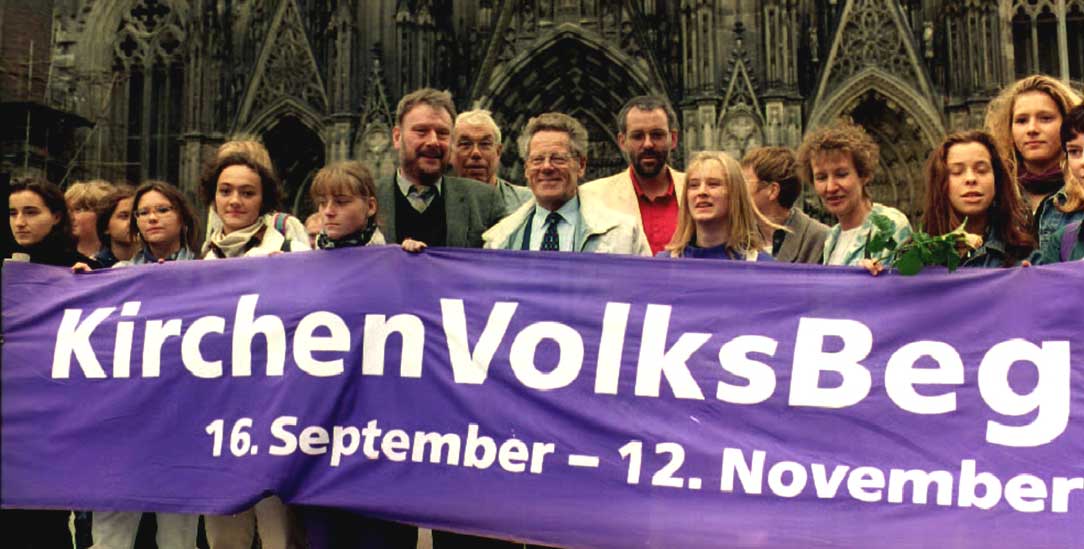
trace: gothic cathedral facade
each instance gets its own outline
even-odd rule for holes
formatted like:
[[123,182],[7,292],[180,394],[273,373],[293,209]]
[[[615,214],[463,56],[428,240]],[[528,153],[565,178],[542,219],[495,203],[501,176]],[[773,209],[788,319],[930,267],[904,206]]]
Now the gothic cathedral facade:
[[515,139],[529,117],[551,109],[574,115],[590,129],[589,177],[612,173],[626,166],[615,141],[615,114],[629,97],[645,93],[667,96],[680,116],[681,142],[677,163],[695,149],[722,149],[738,156],[757,145],[797,146],[805,130],[845,115],[867,128],[881,145],[881,167],[874,188],[875,198],[911,214],[921,213],[924,158],[947,130],[980,127],[985,106],[1000,88],[1025,73],[1044,72],[1079,85],[1084,78],[1084,0],[157,0],[55,0],[53,8],[52,55],[47,95],[51,107],[89,120],[76,134],[72,175],[124,180],[166,179],[193,193],[202,163],[218,144],[235,135],[259,136],[270,148],[295,210],[304,214],[307,185],[315,169],[330,161],[361,158],[382,174],[395,170],[390,134],[397,100],[421,85],[451,90],[459,107],[491,109],[505,133],[502,170],[511,180],[523,180]]

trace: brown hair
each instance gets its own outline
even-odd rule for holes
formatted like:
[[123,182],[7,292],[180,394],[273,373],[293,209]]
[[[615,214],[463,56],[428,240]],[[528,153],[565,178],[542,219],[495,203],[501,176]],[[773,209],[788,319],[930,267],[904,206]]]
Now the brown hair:
[[50,213],[58,215],[59,220],[42,240],[34,245],[45,248],[74,251],[76,247],[76,242],[73,234],[71,221],[63,191],[56,185],[39,176],[33,175],[15,176],[10,183],[9,196],[25,191],[34,193],[40,197]]
[[788,209],[792,207],[801,193],[801,182],[797,174],[797,162],[794,154],[790,149],[783,147],[761,147],[749,151],[741,162],[742,167],[751,169],[756,175],[762,186],[774,182],[780,186],[778,201],[781,206]]
[[740,164],[726,153],[717,151],[702,151],[694,154],[686,170],[686,192],[679,199],[678,224],[671,241],[665,248],[672,257],[681,257],[686,247],[696,240],[696,227],[692,217],[688,203],[688,182],[692,174],[709,162],[716,162],[722,167],[728,198],[727,218],[729,239],[728,246],[736,251],[747,253],[759,250],[767,245],[760,228],[761,225],[780,228],[761,214],[755,207],[742,173]]
[[200,243],[201,233],[198,219],[195,214],[193,208],[188,199],[179,189],[167,182],[156,180],[148,180],[141,184],[135,191],[133,198],[133,214],[130,221],[130,232],[133,237],[143,237],[139,232],[136,215],[135,217],[134,212],[138,207],[140,199],[147,193],[152,191],[160,193],[168,199],[175,210],[181,218],[182,226],[181,243],[191,251],[196,252],[200,251]]
[[[1063,150],[1067,148],[1066,143],[1084,134],[1084,102],[1072,108],[1063,119],[1061,134]],[[1075,174],[1070,173],[1066,178],[1066,188],[1067,199],[1061,206],[1066,213],[1084,209],[1084,181],[1077,178]]]
[[879,161],[879,147],[864,129],[849,119],[841,118],[833,123],[813,130],[807,133],[797,152],[798,175],[805,184],[813,184],[812,164],[813,158],[830,153],[849,155],[859,177],[865,180],[862,186],[863,196],[869,200],[868,183],[876,173]]
[[310,189],[310,197],[315,204],[320,195],[347,194],[365,198],[376,197],[376,189],[374,177],[369,169],[363,163],[356,161],[344,161],[331,164],[322,168],[315,174]]
[[[98,215],[96,227],[99,240],[105,248],[111,245],[111,239],[108,233],[109,222],[120,202],[125,199],[134,197],[135,188],[127,184],[114,185],[114,191],[103,201]],[[133,202],[133,211],[134,209],[134,200]]]
[[262,215],[279,209],[282,195],[281,183],[274,170],[264,158],[243,147],[237,147],[228,150],[216,156],[205,168],[199,189],[200,199],[205,205],[213,209],[215,205],[215,195],[219,177],[226,168],[237,165],[243,165],[257,173],[261,181],[262,193],[262,199],[259,213]]
[[1029,229],[1029,216],[1003,160],[999,154],[993,137],[984,131],[974,130],[950,134],[931,152],[926,165],[926,204],[922,230],[932,235],[942,235],[952,231],[964,221],[951,205],[948,196],[949,169],[947,163],[947,155],[953,146],[971,143],[982,144],[989,153],[995,181],[995,198],[987,213],[987,221],[996,236],[1006,245],[1007,254],[1004,266],[1011,266],[1026,258],[1037,244]]
[[457,112],[451,94],[446,90],[438,90],[431,88],[421,88],[406,95],[399,101],[396,111],[396,124],[401,126],[404,118],[414,107],[420,104],[425,104],[437,110],[443,109],[448,112],[451,121],[456,120]]

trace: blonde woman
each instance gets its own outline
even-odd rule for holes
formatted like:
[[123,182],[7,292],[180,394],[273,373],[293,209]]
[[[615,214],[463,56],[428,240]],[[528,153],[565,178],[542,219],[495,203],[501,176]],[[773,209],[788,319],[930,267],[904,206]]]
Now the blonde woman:
[[1064,226],[1084,219],[1084,186],[1066,173],[1064,147],[1061,136],[1061,127],[1069,111],[1081,103],[1081,96],[1058,80],[1044,75],[1034,75],[1019,80],[1007,88],[988,106],[985,123],[987,130],[993,137],[1011,175],[1016,178],[1021,193],[1034,217],[1034,230],[1040,250],[1049,247],[1054,233]]
[[684,193],[680,198],[677,227],[671,242],[656,257],[725,259],[744,261],[772,261],[771,255],[765,251],[770,245],[761,231],[761,226],[781,228],[762,215],[754,206],[739,163],[726,153],[713,151],[695,153],[687,168]]
[[64,195],[72,222],[73,234],[77,241],[77,251],[87,257],[96,257],[102,250],[103,244],[99,237],[97,230],[98,219],[103,212],[104,207],[117,188],[108,181],[100,180],[93,180],[85,182],[76,182],[69,186]]

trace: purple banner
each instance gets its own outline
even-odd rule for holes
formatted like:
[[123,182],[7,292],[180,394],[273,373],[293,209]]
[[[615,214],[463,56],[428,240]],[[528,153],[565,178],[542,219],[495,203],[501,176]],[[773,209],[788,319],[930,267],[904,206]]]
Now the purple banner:
[[567,254],[430,250],[416,256],[388,247],[286,254],[268,258],[152,265],[74,275],[63,269],[9,262],[3,268],[2,460],[0,502],[4,506],[220,513],[240,510],[272,492],[293,503],[333,506],[436,528],[567,546],[602,547],[797,547],[820,546],[1069,547],[1084,537],[1084,276],[1082,264],[872,278],[859,269]]

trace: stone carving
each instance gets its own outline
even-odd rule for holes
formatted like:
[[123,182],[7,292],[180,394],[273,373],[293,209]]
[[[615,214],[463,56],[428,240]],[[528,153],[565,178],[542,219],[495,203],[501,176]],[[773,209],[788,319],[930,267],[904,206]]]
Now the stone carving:
[[180,22],[169,5],[158,0],[140,0],[123,18],[114,45],[117,63],[126,70],[132,67],[150,67],[160,63],[167,64],[178,61],[182,57],[185,33]]
[[898,6],[885,0],[851,0],[850,5],[845,8],[844,18],[838,31],[829,69],[828,88],[835,88],[847,79],[868,66],[873,66],[896,76],[908,82],[913,82],[917,72],[921,70],[908,41],[909,37],[898,12]]
[[294,0],[283,0],[282,5],[269,33],[253,83],[255,91],[248,113],[257,113],[281,97],[299,99],[321,112],[326,111],[328,102],[320,75],[306,36],[301,18]]

